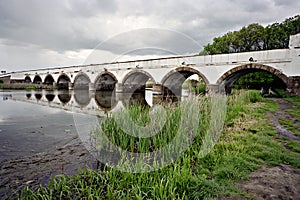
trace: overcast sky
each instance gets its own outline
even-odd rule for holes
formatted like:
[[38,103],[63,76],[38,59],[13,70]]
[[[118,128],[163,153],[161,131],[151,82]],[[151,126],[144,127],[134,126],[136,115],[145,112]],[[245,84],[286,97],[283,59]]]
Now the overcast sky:
[[119,60],[126,60],[183,54],[194,54],[199,52],[205,44],[210,43],[214,37],[219,36],[229,31],[237,30],[251,23],[258,23],[265,25],[276,22],[281,22],[286,18],[299,14],[300,0],[221,0],[216,1],[208,0],[92,0],[54,0],[50,1],[34,0],[0,0],[0,69],[10,71],[71,65],[109,62]]

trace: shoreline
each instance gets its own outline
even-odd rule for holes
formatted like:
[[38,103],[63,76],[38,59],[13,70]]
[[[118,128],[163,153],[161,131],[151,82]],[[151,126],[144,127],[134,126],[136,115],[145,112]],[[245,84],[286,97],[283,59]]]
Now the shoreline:
[[26,186],[36,189],[40,185],[46,186],[49,181],[56,175],[62,174],[65,175],[73,175],[77,174],[80,169],[84,169],[86,168],[96,170],[97,168],[97,162],[90,153],[89,153],[81,142],[78,142],[61,147],[55,149],[44,153],[40,153],[29,156],[23,156],[16,158],[9,159],[5,159],[1,162],[0,173],[0,199],[11,198],[21,192]]

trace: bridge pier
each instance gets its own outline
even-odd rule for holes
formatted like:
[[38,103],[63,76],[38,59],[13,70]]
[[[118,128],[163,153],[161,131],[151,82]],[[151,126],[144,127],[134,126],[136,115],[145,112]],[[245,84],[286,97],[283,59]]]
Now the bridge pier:
[[74,86],[72,82],[68,82],[68,88],[69,90],[73,90],[73,86]]
[[89,83],[89,91],[95,91],[96,89],[95,88],[95,84],[93,83]]
[[153,105],[156,104],[160,104],[162,101],[163,100],[162,95],[163,86],[159,84],[153,84],[152,89],[152,99]]
[[163,86],[159,84],[153,84],[153,91],[152,89],[153,95],[161,95],[163,90]]
[[296,95],[300,95],[300,76],[291,76],[293,77],[289,77],[287,87],[287,93]]
[[116,86],[116,93],[122,93],[123,91],[123,87],[122,83],[116,83],[115,88]]
[[225,90],[221,88],[219,84],[208,84],[206,87],[206,93],[210,94],[223,93],[225,92]]

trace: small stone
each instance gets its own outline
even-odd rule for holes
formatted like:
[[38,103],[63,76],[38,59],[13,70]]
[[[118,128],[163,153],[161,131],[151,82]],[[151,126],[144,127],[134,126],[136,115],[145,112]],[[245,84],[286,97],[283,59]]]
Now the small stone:
[[33,182],[35,181],[33,180],[29,180],[31,181],[28,181],[24,184],[28,184],[27,185],[32,183]]

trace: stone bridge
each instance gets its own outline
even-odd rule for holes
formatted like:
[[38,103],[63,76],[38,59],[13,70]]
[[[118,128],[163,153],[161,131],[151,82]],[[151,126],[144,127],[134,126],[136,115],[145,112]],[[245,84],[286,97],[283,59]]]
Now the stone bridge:
[[290,37],[289,49],[284,49],[225,54],[200,56],[199,55],[187,56],[181,56],[144,60],[84,65],[52,68],[13,72],[0,75],[0,80],[5,83],[29,83],[55,85],[59,88],[66,89],[84,89],[92,91],[113,91],[120,92],[143,91],[147,81],[151,81],[153,85],[153,94],[163,94],[170,91],[178,95],[183,83],[191,75],[196,74],[203,79],[209,92],[216,92],[229,91],[237,79],[245,74],[257,71],[266,71],[278,77],[286,86],[287,92],[293,94],[300,94],[300,33]]

